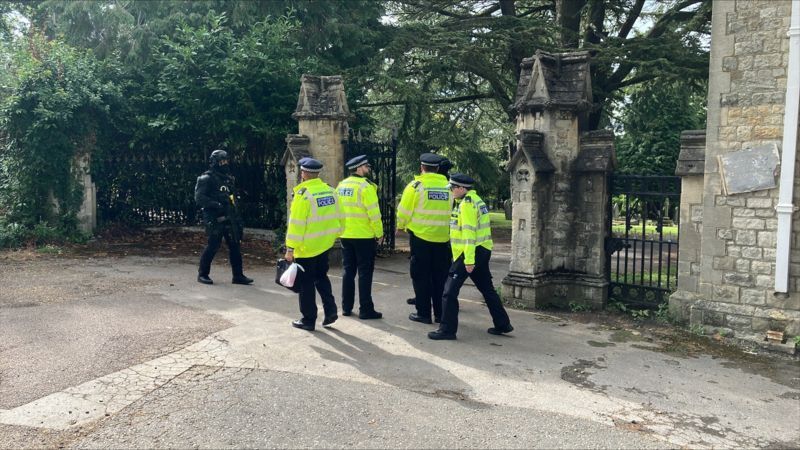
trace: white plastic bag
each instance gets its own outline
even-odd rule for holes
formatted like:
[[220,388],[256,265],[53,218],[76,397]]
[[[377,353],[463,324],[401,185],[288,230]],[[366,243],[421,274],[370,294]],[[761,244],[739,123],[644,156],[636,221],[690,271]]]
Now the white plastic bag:
[[304,271],[303,267],[298,264],[293,262],[280,277],[280,281],[281,285],[289,288],[293,287],[296,280],[297,274],[298,269]]

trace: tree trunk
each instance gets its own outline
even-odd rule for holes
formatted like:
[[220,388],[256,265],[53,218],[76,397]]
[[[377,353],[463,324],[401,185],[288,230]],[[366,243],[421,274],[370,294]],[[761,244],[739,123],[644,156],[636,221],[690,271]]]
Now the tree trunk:
[[580,28],[581,22],[581,12],[587,1],[588,0],[556,0],[556,8],[557,22],[560,29],[560,38],[562,46],[566,48],[575,49],[579,47]]

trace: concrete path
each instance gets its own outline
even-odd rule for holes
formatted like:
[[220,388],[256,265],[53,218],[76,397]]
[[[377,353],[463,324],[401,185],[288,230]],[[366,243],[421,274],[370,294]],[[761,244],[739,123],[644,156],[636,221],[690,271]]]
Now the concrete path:
[[[211,274],[218,284],[207,286],[196,283],[194,261],[140,257],[45,261],[22,265],[6,264],[1,274],[0,314],[0,447],[226,447],[559,448],[800,447],[800,366],[794,361],[678,356],[658,342],[629,333],[530,312],[509,311],[515,331],[509,338],[487,335],[491,320],[474,287],[464,287],[459,341],[435,342],[425,337],[434,327],[408,321],[410,286],[404,256],[380,259],[373,288],[377,306],[386,318],[375,322],[342,317],[330,328],[308,333],[289,326],[299,316],[296,295],[274,284],[272,267],[248,271],[257,280],[254,286],[230,285],[225,266],[215,266]],[[498,283],[508,262],[502,251],[497,255],[495,273]],[[334,292],[340,291],[340,268],[331,269]]]

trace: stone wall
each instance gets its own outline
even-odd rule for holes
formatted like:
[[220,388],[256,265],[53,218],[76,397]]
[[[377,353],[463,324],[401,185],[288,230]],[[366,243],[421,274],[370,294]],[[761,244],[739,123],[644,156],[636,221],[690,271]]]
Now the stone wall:
[[[748,339],[761,340],[769,329],[783,331],[788,335],[800,335],[800,238],[797,232],[793,233],[790,271],[790,291],[788,295],[774,294],[777,220],[776,209],[778,188],[730,195],[724,193],[718,162],[719,155],[767,144],[781,145],[788,56],[788,31],[791,6],[790,0],[736,0],[714,2],[708,104],[707,142],[702,192],[698,189],[696,176],[685,177],[682,203],[678,292],[670,300],[673,311],[694,324],[713,329],[722,329]],[[798,184],[799,176],[795,177],[794,205],[800,204]],[[795,216],[793,228],[799,230],[800,220]]]

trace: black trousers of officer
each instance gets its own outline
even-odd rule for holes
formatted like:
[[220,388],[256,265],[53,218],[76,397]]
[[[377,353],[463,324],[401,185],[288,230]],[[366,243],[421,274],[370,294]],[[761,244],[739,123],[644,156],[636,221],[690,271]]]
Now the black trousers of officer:
[[200,259],[199,275],[204,276],[209,276],[210,272],[211,264],[224,239],[229,250],[229,258],[232,269],[233,277],[243,276],[243,270],[242,257],[240,247],[240,243],[233,238],[230,225],[222,225],[207,230],[208,241]]
[[504,328],[510,324],[510,319],[492,283],[492,276],[489,269],[489,263],[491,255],[491,251],[479,245],[476,249],[474,269],[470,274],[466,272],[463,253],[450,267],[449,274],[444,290],[443,303],[444,314],[439,329],[447,333],[456,334],[458,327],[458,315],[459,309],[458,296],[461,288],[468,277],[473,281],[476,287],[484,297],[495,327]]
[[304,271],[298,271],[298,278],[300,283],[299,304],[303,322],[313,325],[316,322],[318,311],[316,303],[316,292],[319,292],[322,302],[325,316],[330,316],[337,313],[337,309],[332,291],[331,284],[327,274],[329,269],[329,249],[321,254],[310,258],[295,258],[295,262],[303,267]]
[[342,285],[342,310],[346,312],[353,310],[355,299],[355,278],[358,273],[358,288],[360,312],[374,312],[374,305],[371,293],[376,247],[376,241],[372,238],[341,238],[344,270]]
[[431,317],[431,307],[435,318],[440,318],[442,314],[442,296],[449,266],[452,256],[449,243],[437,243],[424,240],[409,232],[411,257],[410,262],[410,273],[415,294],[415,304],[419,317]]

